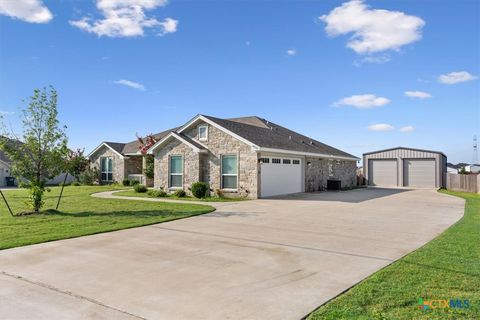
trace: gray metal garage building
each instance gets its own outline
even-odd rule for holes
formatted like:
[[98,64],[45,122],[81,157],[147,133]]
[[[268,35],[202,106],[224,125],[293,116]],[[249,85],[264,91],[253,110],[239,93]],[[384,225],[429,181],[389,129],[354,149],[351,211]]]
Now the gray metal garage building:
[[447,159],[446,155],[441,152],[401,147],[394,148],[370,152],[363,154],[363,158],[364,176],[366,177],[368,185],[377,186],[393,187],[397,186],[412,187],[427,187],[436,188],[445,187],[446,183],[446,170]]

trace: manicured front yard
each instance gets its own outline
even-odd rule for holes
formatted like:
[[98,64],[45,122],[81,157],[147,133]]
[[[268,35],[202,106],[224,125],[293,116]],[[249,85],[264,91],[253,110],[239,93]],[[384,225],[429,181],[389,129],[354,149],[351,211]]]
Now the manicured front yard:
[[[189,196],[180,198],[172,195],[168,195],[167,197],[161,198],[161,197],[157,199],[161,199],[184,200],[191,201],[214,202],[235,202],[249,200],[245,198],[232,198],[222,197],[224,198],[216,197],[209,197],[198,199],[200,198],[190,197]],[[114,195],[122,196],[139,197],[151,197],[146,193],[138,193],[132,190],[127,190],[125,191],[115,192]]]
[[[461,197],[466,199],[465,215],[461,220],[430,243],[376,273],[325,305],[321,307],[310,315],[309,319],[452,319],[480,319],[480,195],[476,194],[442,191],[447,194]],[[469,308],[439,308],[423,310],[419,308],[419,298],[426,300],[468,300]],[[428,223],[419,216],[418,223]],[[433,305],[444,305],[441,301]]]
[[[79,186],[65,187],[64,194],[58,211],[47,209],[54,209],[61,187],[53,187],[51,192],[46,193],[46,203],[42,214],[17,217],[10,216],[4,203],[0,198],[0,249],[4,249],[14,247],[105,232],[146,225],[178,219],[214,211],[213,207],[205,205],[131,201],[120,199],[102,199],[90,197],[91,193],[116,189],[111,186],[97,186],[93,187]],[[25,189],[3,191],[5,196],[9,202],[14,212],[26,211],[25,201],[27,194]]]

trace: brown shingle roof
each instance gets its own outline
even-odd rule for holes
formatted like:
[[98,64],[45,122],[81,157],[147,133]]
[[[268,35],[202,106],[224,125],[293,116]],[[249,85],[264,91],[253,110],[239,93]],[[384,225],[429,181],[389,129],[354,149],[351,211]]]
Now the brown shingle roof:
[[123,148],[125,144],[124,143],[110,142],[103,142],[107,145],[119,153],[122,153]]
[[[224,119],[202,115],[206,118],[256,145],[260,147],[308,153],[320,154],[332,156],[355,158],[355,156],[293,131],[271,122],[267,120],[256,116],[242,117],[238,118]],[[137,140],[126,143],[105,142],[110,146],[119,152],[123,154],[135,153],[139,150],[140,144]],[[197,145],[197,143],[184,135],[176,131],[182,127],[176,127],[153,135],[158,142],[172,131],[179,134],[193,144]],[[203,148],[200,144],[199,147]]]
[[301,152],[322,154],[334,156],[349,157],[356,158],[355,156],[293,131],[264,119],[255,116],[251,117],[227,119],[222,119],[209,116],[204,116],[208,119],[231,131],[236,134],[260,147],[279,149]]
[[[123,148],[121,152],[123,154],[134,153],[138,152],[140,147],[140,142],[137,140],[135,140],[124,144]],[[176,130],[180,128],[178,127],[172,129],[166,130],[162,132],[154,134],[153,137],[158,141],[160,140],[171,132]]]

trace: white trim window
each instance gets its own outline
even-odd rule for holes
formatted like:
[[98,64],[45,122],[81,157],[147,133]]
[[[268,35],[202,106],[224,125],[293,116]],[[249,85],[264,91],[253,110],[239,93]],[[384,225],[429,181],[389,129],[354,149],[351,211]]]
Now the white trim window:
[[221,155],[221,188],[229,190],[238,190],[238,157],[235,153],[230,155]]
[[198,137],[199,141],[207,141],[208,139],[208,126],[206,125],[200,125],[198,128]]
[[180,155],[173,155],[169,157],[169,188],[183,188],[183,157]]
[[113,158],[111,157],[102,157],[101,156],[100,161],[101,180],[105,182],[112,182],[113,180]]

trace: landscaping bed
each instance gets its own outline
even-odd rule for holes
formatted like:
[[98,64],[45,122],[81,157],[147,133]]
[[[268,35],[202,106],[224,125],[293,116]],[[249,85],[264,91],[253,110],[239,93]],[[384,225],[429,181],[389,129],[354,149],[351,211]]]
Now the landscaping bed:
[[168,194],[167,196],[163,197],[155,197],[150,195],[146,192],[136,192],[133,190],[127,190],[123,191],[115,192],[114,195],[122,196],[139,197],[143,197],[163,199],[182,200],[192,201],[213,202],[232,202],[245,201],[249,199],[245,198],[237,198],[217,197],[213,197],[197,198],[189,196],[182,197],[178,197],[172,194]]
[[[93,193],[123,188],[112,186],[69,186],[64,188],[64,193],[58,211],[54,210],[61,187],[50,187],[51,191],[46,193],[45,204],[41,213],[15,217],[11,217],[3,201],[0,210],[0,249],[4,249],[49,241],[69,238],[123,229],[169,221],[215,211],[213,207],[207,205],[153,202],[143,202],[120,199],[106,199],[94,198],[89,195]],[[3,191],[14,213],[24,212],[28,210],[25,204],[28,194],[25,189]]]

